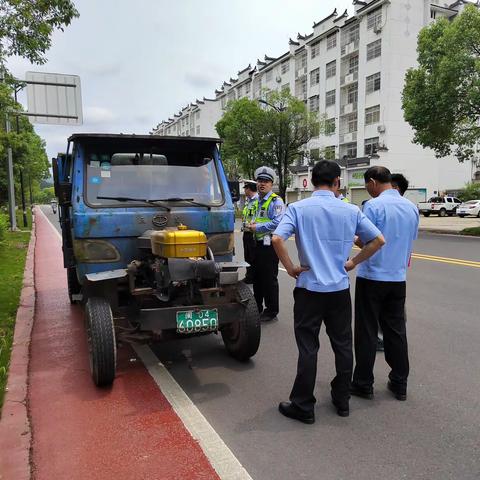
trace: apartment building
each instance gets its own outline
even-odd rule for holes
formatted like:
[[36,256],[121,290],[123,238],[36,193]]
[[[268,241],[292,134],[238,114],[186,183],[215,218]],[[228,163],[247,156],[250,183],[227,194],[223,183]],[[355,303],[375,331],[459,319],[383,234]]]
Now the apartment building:
[[267,90],[288,89],[297,97],[305,101],[310,110],[318,112],[327,123],[324,133],[311,140],[305,148],[309,153],[302,162],[292,167],[292,179],[287,201],[294,201],[308,195],[311,189],[308,179],[311,160],[323,157],[337,160],[342,167],[344,185],[353,202],[358,204],[368,196],[363,186],[363,173],[369,166],[380,164],[409,178],[411,187],[407,195],[414,201],[421,201],[433,195],[462,188],[467,181],[480,180],[480,162],[475,158],[460,164],[454,156],[437,159],[432,151],[412,143],[413,131],[404,120],[401,105],[401,94],[407,69],[416,65],[417,34],[424,26],[441,17],[454,18],[468,2],[460,0],[453,3],[440,0],[355,0],[353,14],[335,12],[313,25],[312,33],[290,39],[288,51],[277,58],[267,56],[244,69],[215,91],[215,98],[198,101],[186,107],[172,118],[159,124],[153,133],[163,135],[216,136],[215,124],[221,117],[228,101],[244,97],[260,100]]

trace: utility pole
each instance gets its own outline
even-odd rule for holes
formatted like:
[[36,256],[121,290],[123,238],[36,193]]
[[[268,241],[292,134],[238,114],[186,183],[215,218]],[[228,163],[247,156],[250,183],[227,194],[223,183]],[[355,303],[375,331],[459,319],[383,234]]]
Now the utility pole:
[[[12,149],[8,145],[7,154],[7,178],[8,190],[9,212],[10,224],[12,232],[17,230],[16,218],[15,213],[15,199],[14,186],[13,163]],[[6,129],[7,137],[11,130],[9,115],[7,111],[6,116]]]
[[[23,225],[25,228],[28,227],[28,223],[26,211],[25,193],[24,184],[23,169],[20,165],[20,176],[21,198],[22,203],[23,221]],[[19,117],[17,114],[16,119],[16,132],[18,135],[20,131],[19,124]],[[16,104],[17,102],[17,89],[15,85],[14,90],[14,97]]]

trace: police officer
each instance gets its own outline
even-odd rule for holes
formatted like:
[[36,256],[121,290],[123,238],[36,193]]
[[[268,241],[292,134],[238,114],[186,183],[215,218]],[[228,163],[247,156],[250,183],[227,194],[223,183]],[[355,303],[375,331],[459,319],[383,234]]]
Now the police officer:
[[[273,245],[288,274],[297,280],[294,292],[294,331],[299,353],[296,378],[290,396],[290,402],[280,402],[279,409],[283,415],[308,424],[314,423],[315,388],[319,342],[319,332],[323,321],[335,356],[336,376],[331,383],[331,396],[338,415],[349,416],[349,389],[353,363],[351,318],[352,318],[348,271],[375,253],[384,243],[381,233],[356,206],[339,200],[334,196],[340,175],[340,167],[334,162],[323,160],[314,165],[311,179],[315,189],[311,197],[291,204],[273,235]],[[294,265],[289,256],[285,242],[294,233],[301,267]],[[363,240],[365,246],[353,259],[347,260],[356,234]]]
[[278,225],[285,212],[285,206],[283,200],[272,191],[275,174],[272,168],[264,166],[255,170],[255,178],[257,182],[258,198],[254,220],[247,227],[254,233],[255,241],[254,278],[253,286],[255,298],[262,321],[268,321],[275,320],[279,310],[278,264],[279,260],[271,244],[271,237],[273,232]]
[[399,191],[392,188],[392,176],[387,168],[380,166],[369,167],[364,174],[366,188],[373,198],[366,203],[363,212],[382,232],[387,242],[386,247],[362,264],[357,272],[355,298],[355,352],[356,364],[354,372],[351,393],[358,396],[369,399],[373,398],[374,368],[378,323],[382,328],[384,340],[385,358],[390,368],[388,387],[397,400],[407,400],[407,380],[409,372],[409,362],[405,321],[406,273],[414,241],[417,236],[419,217],[418,210],[414,204],[400,195]]
[[252,284],[254,279],[254,266],[255,250],[256,244],[254,235],[252,231],[245,227],[254,220],[256,209],[258,205],[258,198],[256,181],[251,180],[244,180],[245,205],[243,209],[242,216],[243,243],[244,251],[244,260],[251,265],[246,270],[246,275],[243,281],[248,284]]

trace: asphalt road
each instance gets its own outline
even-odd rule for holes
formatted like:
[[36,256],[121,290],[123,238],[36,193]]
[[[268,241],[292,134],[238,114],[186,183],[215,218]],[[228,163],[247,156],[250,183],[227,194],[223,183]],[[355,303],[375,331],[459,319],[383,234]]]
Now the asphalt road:
[[[317,385],[316,423],[311,427],[285,418],[277,412],[278,401],[287,400],[294,377],[297,357],[292,324],[292,290],[295,282],[284,272],[280,271],[280,311],[278,323],[262,324],[262,341],[258,354],[248,364],[240,364],[227,357],[220,337],[215,335],[160,344],[154,347],[155,353],[245,467],[254,479],[269,480],[297,479],[358,480],[377,478],[400,479],[480,479],[480,360],[479,356],[480,332],[479,298],[480,292],[480,269],[447,259],[480,260],[480,239],[421,233],[415,245],[415,253],[430,257],[414,258],[408,277],[408,331],[411,367],[407,402],[397,402],[386,389],[387,368],[382,354],[378,354],[375,368],[376,396],[373,402],[352,397],[350,418],[339,418],[331,407],[329,383],[334,374],[333,355],[327,338],[322,328]],[[240,259],[242,254],[241,236],[236,234],[236,250]],[[294,241],[288,243],[290,251],[295,252]],[[444,257],[440,261],[429,256]],[[51,209],[45,208],[51,219]]]

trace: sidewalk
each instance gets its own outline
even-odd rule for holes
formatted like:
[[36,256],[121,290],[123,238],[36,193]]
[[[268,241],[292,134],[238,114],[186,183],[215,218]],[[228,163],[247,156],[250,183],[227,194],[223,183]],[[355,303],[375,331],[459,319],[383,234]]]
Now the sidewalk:
[[[112,388],[99,389],[94,386],[90,376],[82,309],[77,306],[70,306],[67,295],[65,273],[62,263],[60,240],[44,216],[36,214],[35,280],[36,298],[34,324],[31,341],[29,366],[28,405],[32,439],[29,460],[33,479],[113,479],[117,480],[150,479],[218,479],[217,475],[198,444],[191,436],[140,361],[130,361],[137,356],[130,347],[124,347],[118,350],[117,377]],[[19,455],[18,438],[4,438],[3,417],[0,428],[1,445],[10,447],[0,453],[0,480],[21,480],[17,473],[23,468],[17,462],[28,461],[28,455]],[[24,471],[28,473],[28,465],[23,465]],[[16,378],[12,371],[12,382]]]
[[476,227],[480,227],[480,219],[475,217],[467,217],[461,218],[456,216],[448,217],[440,217],[432,215],[428,217],[420,216],[420,225],[419,227],[420,231],[428,231],[436,233],[446,233],[455,234],[466,228]]

